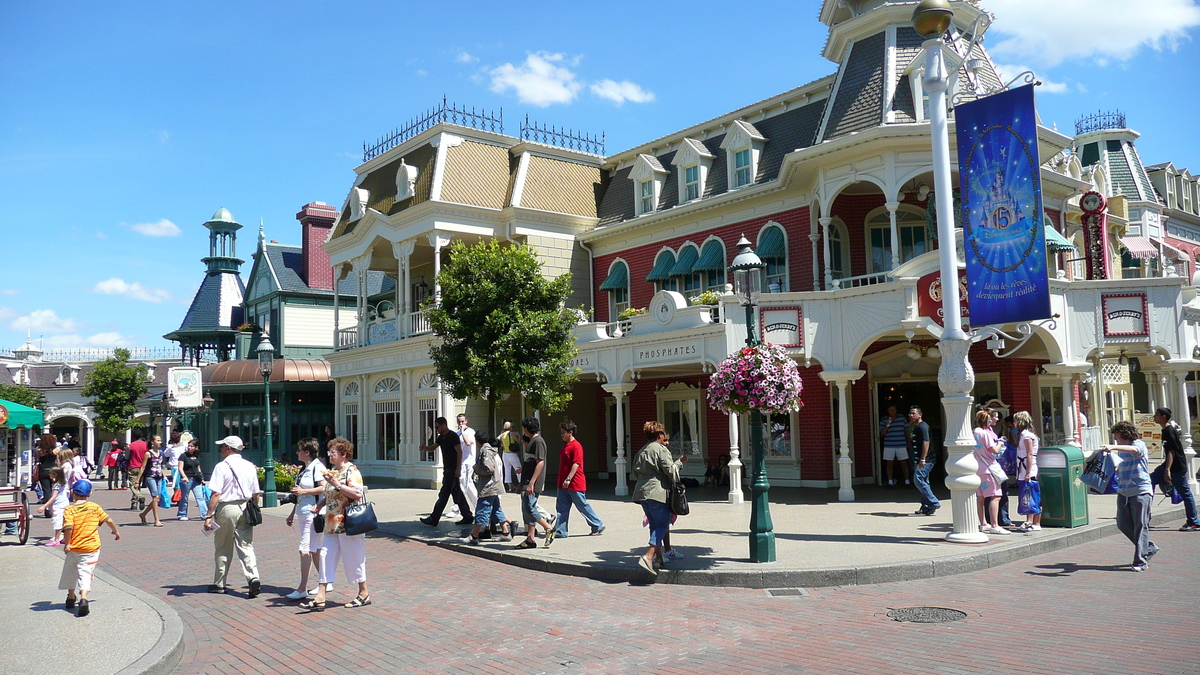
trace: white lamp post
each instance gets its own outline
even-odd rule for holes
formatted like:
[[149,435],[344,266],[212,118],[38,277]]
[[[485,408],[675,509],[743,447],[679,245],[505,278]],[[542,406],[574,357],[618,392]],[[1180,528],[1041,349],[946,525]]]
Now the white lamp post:
[[936,201],[944,331],[938,344],[942,357],[938,373],[938,383],[943,395],[945,442],[948,455],[946,485],[951,491],[953,527],[946,540],[959,543],[980,543],[989,540],[980,530],[975,496],[981,481],[976,473],[978,465],[973,455],[975,443],[970,420],[974,372],[968,360],[968,354],[972,343],[962,328],[955,237],[946,97],[950,75],[946,67],[943,37],[952,24],[953,14],[948,0],[920,0],[912,15],[912,27],[923,37],[926,60],[923,88],[928,93],[934,187],[938,197]]

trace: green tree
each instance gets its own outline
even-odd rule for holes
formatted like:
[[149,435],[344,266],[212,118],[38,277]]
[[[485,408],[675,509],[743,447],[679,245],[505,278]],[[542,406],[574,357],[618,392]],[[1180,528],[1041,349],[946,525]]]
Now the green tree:
[[0,399],[35,408],[40,408],[38,401],[40,396],[39,392],[25,385],[0,385]]
[[523,392],[533,408],[547,412],[562,410],[571,399],[570,389],[579,372],[570,365],[577,352],[572,332],[578,321],[578,312],[563,307],[571,286],[569,273],[552,281],[544,278],[535,250],[491,241],[468,246],[456,241],[449,249],[449,258],[438,277],[442,295],[424,308],[432,329],[443,342],[429,350],[438,376],[455,398],[479,398],[488,401],[488,432],[496,432],[496,404],[501,394]]
[[94,398],[91,404],[97,415],[96,424],[100,429],[112,433],[120,433],[133,427],[136,411],[136,401],[146,396],[147,367],[142,364],[133,365],[129,363],[130,355],[129,350],[117,348],[111,358],[96,362],[86,377],[82,395]]

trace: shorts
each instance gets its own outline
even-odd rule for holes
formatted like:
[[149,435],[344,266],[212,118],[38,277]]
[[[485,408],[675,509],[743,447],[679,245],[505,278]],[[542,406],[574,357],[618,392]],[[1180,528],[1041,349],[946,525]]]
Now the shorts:
[[65,508],[59,508],[51,507],[52,528],[56,531],[63,530]]
[[489,527],[492,521],[499,522],[504,522],[506,519],[501,506],[500,497],[498,495],[489,497],[482,497],[477,500],[474,522],[475,526]]
[[890,461],[897,460],[906,461],[908,458],[907,449],[902,446],[884,446],[883,451],[883,461]]
[[538,493],[531,494],[521,491],[521,510],[524,524],[529,525],[536,524],[542,517],[537,511]]
[[90,591],[99,555],[99,550],[86,553],[71,551],[66,554],[59,582],[59,590],[76,590],[80,592],[86,592]]
[[300,530],[299,551],[301,554],[317,552],[324,548],[323,533],[315,531],[314,522],[314,514],[308,511],[308,505],[302,509],[297,507],[298,525]]

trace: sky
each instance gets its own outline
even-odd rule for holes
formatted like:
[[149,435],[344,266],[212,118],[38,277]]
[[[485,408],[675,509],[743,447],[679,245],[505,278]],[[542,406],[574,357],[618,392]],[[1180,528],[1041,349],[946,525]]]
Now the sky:
[[[362,147],[442,100],[503,112],[506,132],[516,136],[523,118],[605,135],[610,155],[828,75],[836,66],[821,56],[828,29],[818,21],[818,0],[565,3],[559,2],[308,2],[101,3],[9,1],[0,3],[0,246],[0,349],[15,349],[29,333],[47,349],[171,346],[160,337],[177,327],[204,275],[205,221],[224,206],[245,226],[237,251],[249,261],[261,219],[268,239],[299,245],[298,209],[310,201],[342,204],[362,157]],[[1142,136],[1136,144],[1146,164],[1170,161],[1200,173],[1200,96],[1196,73],[1200,58],[1200,0],[981,0],[998,18],[984,41],[994,60],[1013,75],[1032,68],[1043,82],[1036,100],[1043,123],[1070,134],[1079,115],[1119,108]]]

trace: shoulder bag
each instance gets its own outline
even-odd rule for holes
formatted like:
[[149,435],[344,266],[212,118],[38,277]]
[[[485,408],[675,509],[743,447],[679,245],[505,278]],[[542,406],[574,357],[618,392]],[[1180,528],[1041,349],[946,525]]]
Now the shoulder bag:
[[680,478],[677,469],[674,472],[673,481],[669,491],[668,500],[668,505],[671,512],[678,516],[687,516],[690,512],[690,507],[687,499],[685,486]]
[[360,487],[362,495],[358,502],[345,508],[343,522],[346,534],[353,536],[373,531],[378,528],[378,522],[372,504],[366,500],[367,487],[364,485]]
[[257,526],[263,523],[263,519],[261,509],[256,500],[253,496],[246,497],[242,489],[241,484],[231,466],[229,466],[231,478],[238,486],[239,493],[246,501],[244,513],[247,523],[251,526]]

